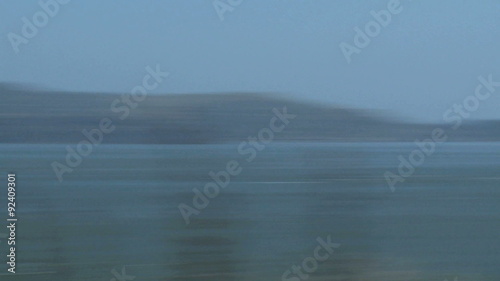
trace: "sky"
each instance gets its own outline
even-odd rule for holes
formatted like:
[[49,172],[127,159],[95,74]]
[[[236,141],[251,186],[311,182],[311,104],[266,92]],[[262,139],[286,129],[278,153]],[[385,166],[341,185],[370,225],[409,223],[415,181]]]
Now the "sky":
[[[391,15],[391,20],[370,39],[369,44],[350,56],[349,64],[340,47],[341,42],[354,46],[355,28],[363,30],[374,18],[370,11],[388,10],[389,0],[374,1],[296,0],[241,0],[217,0],[227,5],[236,4],[220,18],[212,0],[84,0],[73,0],[60,7],[26,44],[20,44],[16,54],[9,34],[23,35],[23,16],[32,22],[34,15],[43,10],[37,0],[14,1],[0,0],[0,82],[30,83],[53,90],[100,92],[128,92],[143,81],[146,66],[160,65],[161,70],[170,72],[169,77],[153,93],[265,92],[325,104],[383,111],[397,118],[418,122],[440,122],[446,110],[473,93],[478,83],[478,77],[492,75],[494,81],[500,81],[500,0],[469,1],[457,0],[401,0],[399,13]],[[479,119],[500,119],[500,88],[487,100],[482,102],[470,118]]]

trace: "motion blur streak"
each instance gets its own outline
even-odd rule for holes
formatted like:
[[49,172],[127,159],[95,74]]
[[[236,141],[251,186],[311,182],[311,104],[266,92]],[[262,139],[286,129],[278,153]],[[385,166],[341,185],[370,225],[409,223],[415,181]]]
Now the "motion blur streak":
[[[116,131],[109,135],[79,167],[59,183],[49,163],[65,157],[65,146],[82,139],[81,131],[95,125],[103,116],[109,116],[108,105],[117,95],[54,93],[26,89],[13,85],[3,85],[0,94],[0,169],[16,172],[19,225],[17,275],[4,280],[108,280],[115,278],[112,272],[133,276],[136,280],[281,280],[283,273],[309,256],[317,246],[317,237],[331,237],[334,242],[342,245],[309,276],[309,280],[442,280],[456,276],[461,280],[500,281],[500,245],[497,240],[500,226],[500,148],[497,122],[465,123],[444,143],[394,193],[388,189],[383,174],[398,165],[398,156],[414,149],[414,139],[424,138],[437,124],[407,124],[387,121],[388,117],[364,111],[302,103],[264,94],[209,94],[149,96],[123,123],[116,121]],[[191,201],[193,189],[210,181],[209,170],[222,171],[229,159],[245,160],[234,147],[269,124],[273,107],[280,108],[285,104],[297,117],[232,181],[230,186],[187,226],[179,214],[178,203]],[[2,254],[5,245],[0,235]]]

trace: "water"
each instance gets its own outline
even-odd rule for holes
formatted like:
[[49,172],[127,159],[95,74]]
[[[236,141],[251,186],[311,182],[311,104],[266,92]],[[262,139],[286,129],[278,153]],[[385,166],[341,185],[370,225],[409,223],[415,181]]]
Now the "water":
[[[250,162],[237,152],[237,145],[103,145],[97,148],[71,173],[65,174],[62,182],[58,181],[51,167],[53,161],[64,163],[65,145],[0,145],[0,168],[6,173],[11,171],[17,174],[17,212],[18,216],[17,243],[17,275],[9,276],[6,269],[0,271],[0,280],[111,280],[115,277],[111,270],[123,271],[139,280],[280,280],[284,272],[313,254],[319,236],[342,245],[310,275],[308,280],[451,280],[456,276],[463,280],[499,280],[500,274],[500,191],[500,143],[442,143],[405,182],[397,184],[395,192],[391,192],[383,176],[386,170],[397,171],[398,155],[407,156],[417,146],[405,143],[354,143],[320,144],[278,143],[268,145]],[[186,225],[178,207],[181,202],[192,206],[193,188],[203,189],[204,185],[212,181],[207,173],[222,171],[230,160],[238,161],[242,169],[241,174],[232,177],[230,184]],[[7,246],[4,239],[0,238],[0,259],[5,265]],[[4,179],[4,191],[0,192],[1,202],[6,202],[7,187]]]

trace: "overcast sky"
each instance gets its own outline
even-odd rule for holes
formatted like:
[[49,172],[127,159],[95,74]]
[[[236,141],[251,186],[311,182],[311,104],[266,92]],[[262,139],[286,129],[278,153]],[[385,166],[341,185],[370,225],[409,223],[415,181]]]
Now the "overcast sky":
[[[0,82],[30,82],[54,89],[112,92],[126,92],[142,82],[146,66],[158,64],[172,75],[154,92],[159,93],[225,92],[237,91],[252,92],[280,92],[292,97],[351,107],[385,110],[394,115],[417,121],[440,121],[444,112],[455,103],[474,93],[478,76],[492,74],[494,79],[500,82],[500,1],[421,0],[417,1],[401,0],[402,12],[393,15],[389,24],[381,29],[379,34],[348,63],[339,46],[342,41],[354,46],[355,26],[363,29],[373,18],[369,11],[386,9],[389,1],[279,0],[245,0],[220,20],[211,0],[113,0],[74,0],[60,7],[59,12],[26,43],[19,45],[19,53],[15,52],[8,37],[9,32],[22,36],[23,16],[32,21],[33,15],[42,9],[36,0],[13,1],[1,0],[0,5]],[[479,109],[472,114],[474,118],[500,118],[500,88],[496,94],[481,104]]]

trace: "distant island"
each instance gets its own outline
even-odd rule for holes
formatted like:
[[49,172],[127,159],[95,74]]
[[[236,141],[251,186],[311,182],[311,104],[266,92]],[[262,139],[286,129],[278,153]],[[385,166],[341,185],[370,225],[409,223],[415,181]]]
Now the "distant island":
[[257,133],[261,128],[266,127],[273,116],[273,107],[281,110],[285,107],[288,112],[297,116],[281,133],[275,136],[275,141],[296,142],[411,142],[428,138],[433,130],[439,127],[449,131],[449,141],[500,141],[500,120],[464,122],[458,130],[450,130],[451,124],[414,124],[392,119],[384,115],[377,116],[368,111],[331,106],[291,100],[272,94],[230,93],[148,95],[143,101],[126,106],[123,100],[126,95],[114,94],[55,92],[33,89],[27,89],[10,84],[0,84],[0,143],[74,143],[82,140],[82,131],[98,128],[102,119],[111,120],[116,129],[103,139],[103,143],[130,144],[206,144],[239,142]]

